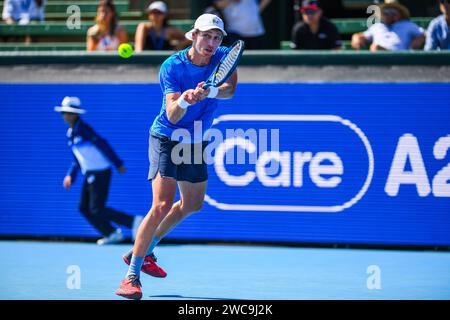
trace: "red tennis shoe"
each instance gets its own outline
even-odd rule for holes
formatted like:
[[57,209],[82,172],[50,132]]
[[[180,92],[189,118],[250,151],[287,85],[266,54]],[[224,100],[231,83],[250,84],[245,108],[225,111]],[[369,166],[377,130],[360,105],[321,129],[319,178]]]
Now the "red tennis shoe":
[[140,281],[138,277],[134,275],[132,275],[122,280],[119,289],[116,290],[115,293],[116,294],[123,297],[128,299],[139,300],[142,298],[142,294],[141,285]]
[[[157,260],[155,255],[152,252],[152,254],[145,257],[143,264],[141,268],[141,271],[151,276],[160,278],[164,278],[168,275],[167,274],[163,269],[156,264]],[[129,258],[125,255],[123,257],[124,262],[129,266],[130,262]]]

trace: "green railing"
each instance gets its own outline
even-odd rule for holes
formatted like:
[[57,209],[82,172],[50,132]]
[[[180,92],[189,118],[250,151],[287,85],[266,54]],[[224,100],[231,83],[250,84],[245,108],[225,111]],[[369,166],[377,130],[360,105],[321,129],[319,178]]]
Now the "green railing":
[[[244,54],[240,65],[245,66],[276,65],[284,66],[293,65],[319,66],[324,65],[409,65],[446,66],[450,65],[450,51],[441,51],[431,52],[417,51],[395,52],[384,52],[372,53],[368,51],[354,52],[356,51],[342,51],[338,52],[322,51],[294,51],[270,50],[252,51],[248,50]],[[135,54],[130,58],[126,59],[121,58],[116,52],[104,53],[93,52],[95,53],[62,51],[58,52],[42,51],[44,52],[0,52],[0,65],[45,64],[130,64],[159,65],[173,52],[169,51],[158,51]]]

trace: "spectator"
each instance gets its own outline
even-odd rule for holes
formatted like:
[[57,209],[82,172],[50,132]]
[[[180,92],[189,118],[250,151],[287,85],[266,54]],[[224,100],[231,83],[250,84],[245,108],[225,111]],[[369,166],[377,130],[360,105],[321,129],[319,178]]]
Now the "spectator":
[[450,21],[450,5],[449,0],[439,0],[440,4],[440,8],[442,15],[432,20],[428,28],[427,33],[427,38],[425,46],[425,50],[429,51],[432,50],[450,50],[450,27],[449,29]]
[[265,8],[270,4],[271,0],[261,0],[258,5],[258,0],[215,0],[216,7],[222,11],[226,24],[226,29],[228,36],[223,40],[226,40],[226,45],[229,45],[241,38],[245,43],[246,49],[259,49],[264,47],[264,39],[265,31],[261,15]]
[[217,3],[219,1],[212,1],[212,2],[209,6],[205,8],[203,13],[206,14],[213,14],[217,16],[223,21],[225,27],[226,29],[226,22],[222,11],[220,7]]
[[387,1],[380,6],[382,22],[373,24],[367,31],[354,34],[352,38],[352,47],[358,50],[366,47],[367,43],[371,43],[370,48],[371,51],[387,50],[392,51],[415,49],[420,49],[423,45],[425,41],[425,37],[424,30],[414,23],[409,20],[410,16],[409,10],[404,6],[395,1]]
[[315,0],[304,0],[300,9],[303,21],[294,25],[292,32],[292,41],[291,46],[295,49],[318,50],[341,49],[342,45],[337,27],[333,23],[323,16],[323,12],[320,5],[319,1]]
[[69,127],[66,135],[68,139],[68,143],[72,151],[74,158],[73,162],[63,181],[63,185],[68,191],[74,182],[80,168],[85,177],[81,194],[79,209],[85,217],[104,237],[98,240],[97,244],[101,245],[110,244],[121,242],[124,238],[121,229],[116,229],[111,222],[126,226],[132,230],[133,240],[143,216],[132,216],[105,206],[109,190],[111,175],[111,166],[115,165],[120,173],[125,173],[126,169],[123,165],[123,161],[119,158],[107,141],[101,137],[85,122],[81,119],[80,115],[86,112],[81,107],[81,103],[79,97],[65,97],[62,102],[61,106],[55,107],[55,111],[61,113],[62,117]]
[[149,5],[147,10],[148,14],[148,22],[143,22],[138,25],[135,36],[135,51],[140,52],[144,50],[169,50],[174,49],[170,42],[174,41],[178,42],[175,49],[180,50],[182,49],[190,43],[184,36],[184,32],[176,28],[168,26],[167,13],[168,12],[167,5],[161,1],[155,1]]
[[43,22],[45,19],[45,9],[46,0],[5,0],[2,14],[2,18],[7,24],[11,24],[16,23],[23,25],[27,24],[31,21],[38,21]]
[[112,0],[101,0],[97,7],[97,13],[95,19],[96,24],[88,29],[87,34],[87,51],[106,51],[117,50],[120,44],[128,41],[128,36],[126,30],[119,25],[119,20]]

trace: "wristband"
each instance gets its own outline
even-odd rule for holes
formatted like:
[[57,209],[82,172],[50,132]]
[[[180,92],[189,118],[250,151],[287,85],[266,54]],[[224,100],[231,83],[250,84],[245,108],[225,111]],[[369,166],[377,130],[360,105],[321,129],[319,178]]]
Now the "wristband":
[[183,94],[178,98],[177,103],[180,108],[184,109],[188,108],[191,104],[190,104],[185,100],[184,99],[184,94]]
[[207,97],[210,98],[214,98],[218,95],[219,89],[220,88],[212,86],[208,88],[210,89],[210,91]]

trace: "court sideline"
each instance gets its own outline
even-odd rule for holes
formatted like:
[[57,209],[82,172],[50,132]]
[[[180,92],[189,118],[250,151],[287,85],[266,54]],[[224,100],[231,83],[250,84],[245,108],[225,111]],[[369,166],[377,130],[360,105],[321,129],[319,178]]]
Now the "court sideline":
[[[169,273],[166,279],[158,279],[142,275],[143,299],[159,300],[164,299],[202,299],[207,300],[226,299],[290,300],[315,299],[446,299],[450,299],[450,252],[309,248],[275,247],[229,245],[162,245],[157,248],[158,263]],[[97,300],[122,299],[113,294],[127,269],[120,256],[131,245],[120,245],[100,247],[90,243],[26,241],[0,241],[0,253],[3,258],[0,263],[0,299],[82,299]]]

